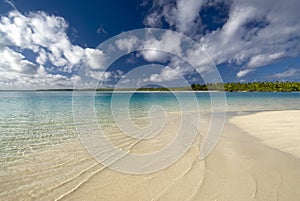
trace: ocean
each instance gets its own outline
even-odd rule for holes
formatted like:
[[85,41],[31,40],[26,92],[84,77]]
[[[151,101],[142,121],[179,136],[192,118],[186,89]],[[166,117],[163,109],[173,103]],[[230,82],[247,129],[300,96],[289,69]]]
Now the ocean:
[[[148,178],[147,174],[141,177],[128,177],[128,174],[121,175],[116,172],[109,171],[86,151],[93,152],[93,146],[97,147],[95,157],[97,153],[119,160],[123,155],[114,155],[111,148],[97,144],[93,137],[97,136],[100,127],[112,144],[128,153],[155,153],[150,161],[155,161],[162,164],[173,156],[178,156],[185,151],[182,145],[189,145],[190,140],[198,141],[206,130],[210,118],[214,111],[221,120],[212,126],[212,131],[218,131],[218,127],[222,129],[225,110],[227,117],[265,111],[290,110],[300,110],[300,93],[271,93],[255,92],[227,93],[225,98],[221,92],[209,92],[139,92],[131,94],[131,92],[98,92],[82,91],[74,93],[70,91],[11,91],[0,93],[0,200],[54,200],[67,197],[87,183],[94,187],[103,185],[100,190],[100,194],[107,193],[105,184],[119,192],[119,185],[111,185],[111,174],[115,179],[128,178],[126,185],[133,184],[130,179],[136,179],[141,182],[153,178],[161,178],[159,171]],[[192,170],[200,173],[195,175],[195,179],[201,180],[205,169],[205,162],[198,160],[199,140],[184,159],[195,161],[196,167]],[[177,138],[180,128],[184,138],[178,141],[170,155],[166,157],[161,151]],[[188,133],[193,133],[193,126],[198,120],[196,114],[200,114],[200,124],[196,138],[190,138]],[[175,171],[174,175],[182,175],[180,165],[187,166],[195,163],[183,161]],[[133,135],[125,136],[120,130],[129,128]],[[212,104],[220,101],[221,105],[212,110]],[[141,166],[134,163],[128,163],[133,165],[129,171]],[[87,139],[90,146],[88,150],[83,145]],[[181,114],[192,114],[190,120]],[[88,134],[88,138],[82,138],[83,133]],[[162,180],[169,183],[171,178]],[[177,161],[178,158],[173,158],[171,162]],[[96,181],[92,178],[98,178],[102,181]],[[160,134],[160,127],[165,127]],[[165,173],[173,172],[172,168]],[[150,132],[161,135],[154,136]],[[82,192],[82,196],[86,196],[86,192]],[[138,138],[137,137],[154,137],[152,138]],[[164,123],[164,117],[169,118]],[[212,133],[212,137],[219,137]],[[155,189],[156,184],[150,188]]]
[[[30,153],[51,146],[66,142],[67,140],[78,137],[74,124],[73,115],[73,92],[67,91],[54,92],[56,91],[22,92],[0,92],[0,162],[1,166],[21,158]],[[86,106],[85,99],[91,99],[95,101],[93,106],[99,123],[104,127],[109,127],[114,120],[111,110],[112,106],[115,110],[127,112],[127,108],[132,119],[144,117],[147,117],[150,108],[154,105],[162,107],[167,112],[180,112],[182,106],[178,100],[184,100],[184,104],[189,105],[189,98],[195,95],[198,102],[199,112],[208,113],[211,111],[211,103],[210,94],[206,92],[177,92],[173,93],[167,92],[138,92],[133,94],[128,104],[128,98],[129,92],[119,92],[115,93],[107,92],[81,92],[82,107]],[[300,93],[258,92],[232,92],[226,94],[226,100],[227,104],[225,109],[228,113],[233,112],[250,112],[280,110],[294,110],[300,109]],[[114,97],[114,106],[111,105],[112,97]]]

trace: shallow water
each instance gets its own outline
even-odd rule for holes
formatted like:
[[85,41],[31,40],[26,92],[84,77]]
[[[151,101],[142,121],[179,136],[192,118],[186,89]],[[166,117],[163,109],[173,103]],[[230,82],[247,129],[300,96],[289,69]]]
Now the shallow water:
[[[149,111],[153,110],[153,114],[160,114],[162,107],[167,114],[180,114],[180,106],[189,111],[199,111],[202,118],[208,119],[210,117],[211,105],[210,94],[205,92],[198,92],[194,94],[199,104],[193,105],[193,93],[189,92],[163,93],[147,93],[139,92],[134,94],[127,104],[128,92],[114,93],[114,105],[111,106],[112,93],[106,92],[97,92],[94,99],[93,92],[81,92],[78,102],[73,100],[72,92],[0,92],[0,164],[1,168],[0,175],[1,179],[0,186],[0,199],[23,199],[27,200],[36,199],[56,199],[62,196],[62,198],[71,191],[82,185],[104,169],[102,165],[97,163],[84,149],[79,142],[73,116],[75,111],[85,110],[87,114],[95,114],[96,120],[89,125],[100,124],[114,143],[126,149],[136,142],[136,140],[123,137],[114,123],[114,118],[111,107],[115,109],[121,120],[128,122],[124,118],[128,109],[133,122],[141,128],[146,127],[150,124]],[[226,111],[230,114],[239,114],[270,110],[289,110],[300,109],[300,93],[227,93]],[[192,166],[198,166],[199,170],[204,170],[204,163],[196,161],[199,150],[195,147],[191,152],[190,157],[183,159],[185,165],[179,165],[178,169],[182,168],[182,173],[189,172]],[[171,136],[150,140],[151,150],[158,150],[162,148]],[[148,151],[145,142],[135,146],[135,151],[142,153]],[[102,185],[109,186],[112,181],[104,173]],[[194,185],[198,185],[203,175],[199,173]],[[152,177],[159,181],[161,172]],[[169,129],[176,129],[177,123],[173,123]],[[157,190],[163,198],[166,193]],[[173,184],[164,183],[166,189]],[[206,132],[202,126],[199,133]],[[204,127],[209,125],[204,121],[200,121],[204,124]],[[139,182],[145,181],[143,176]],[[160,119],[154,115],[154,120]],[[178,187],[171,188],[175,191]],[[189,193],[188,188],[184,193]],[[155,187],[152,191],[155,195]],[[149,182],[153,181],[150,177]],[[128,177],[123,175],[119,177]],[[179,173],[175,171],[175,175]],[[165,132],[170,133],[170,130]]]
[[[27,154],[40,149],[62,143],[77,136],[75,129],[73,117],[73,109],[76,110],[72,104],[72,92],[50,92],[0,92],[0,166],[22,157]],[[94,100],[92,92],[82,92],[82,107],[95,108],[96,117],[99,123],[104,127],[110,127],[114,120],[111,108],[115,108],[118,114],[126,113],[128,107],[129,113],[133,121],[137,122],[140,117],[144,119],[139,123],[147,125],[150,121],[148,112],[153,105],[159,105],[167,112],[181,112],[180,107],[185,107],[195,111],[197,109],[191,100],[195,94],[198,103],[200,113],[205,114],[211,112],[211,106],[210,93],[202,92],[193,93],[189,92],[161,93],[147,93],[139,92],[132,95],[128,106],[126,100],[128,93],[124,92],[114,93],[114,105],[111,106],[112,93],[106,92],[96,92]],[[300,93],[260,93],[253,92],[249,93],[227,93],[227,100],[226,111],[234,112],[274,110],[285,110],[300,109]],[[91,95],[94,101],[94,106],[87,105],[86,99],[91,100]],[[179,105],[180,100],[183,104]]]

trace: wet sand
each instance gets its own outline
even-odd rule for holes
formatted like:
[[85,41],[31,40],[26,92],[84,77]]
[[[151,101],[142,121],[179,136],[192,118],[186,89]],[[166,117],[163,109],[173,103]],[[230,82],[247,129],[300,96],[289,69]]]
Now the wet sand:
[[[79,140],[75,140],[32,155],[26,158],[10,164],[0,170],[0,200],[101,200],[105,201],[130,200],[215,200],[219,201],[268,200],[300,200],[300,193],[298,189],[300,182],[300,159],[297,153],[300,144],[295,140],[299,139],[300,129],[299,121],[300,111],[283,111],[281,112],[264,112],[243,116],[228,117],[223,133],[218,144],[212,153],[204,160],[199,160],[199,147],[206,129],[207,121],[202,120],[198,136],[190,150],[172,166],[155,173],[136,175],[120,173],[104,167],[93,159],[81,145]],[[169,141],[173,129],[178,129],[173,125],[176,120],[176,116],[165,130],[163,135],[152,139],[147,142],[142,142],[135,147],[135,152],[144,152],[152,149],[156,150],[162,147]],[[258,124],[266,129],[258,130]],[[274,138],[274,132],[277,136],[275,141],[270,140]],[[290,145],[294,149],[285,149]],[[146,147],[152,144],[151,148]],[[267,122],[262,120],[267,118]]]

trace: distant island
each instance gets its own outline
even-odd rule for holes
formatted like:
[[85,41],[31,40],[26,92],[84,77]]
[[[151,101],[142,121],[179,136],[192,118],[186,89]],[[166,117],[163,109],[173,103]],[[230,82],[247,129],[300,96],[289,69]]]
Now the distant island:
[[[300,82],[253,82],[249,83],[237,82],[233,82],[229,83],[219,83],[197,84],[193,84],[189,87],[172,87],[168,88],[162,87],[144,87],[136,89],[137,88],[97,88],[96,91],[110,92],[113,91],[155,91],[153,92],[160,91],[216,91],[239,92],[296,92],[300,91]],[[74,91],[78,89],[39,89],[38,91]],[[95,91],[95,89],[83,89],[79,91]]]
[[300,82],[254,82],[248,83],[234,82],[232,83],[222,83],[202,84],[193,84],[192,83],[191,88],[196,91],[212,91],[210,90],[222,91],[224,90],[230,92],[260,92],[291,92],[300,91]]

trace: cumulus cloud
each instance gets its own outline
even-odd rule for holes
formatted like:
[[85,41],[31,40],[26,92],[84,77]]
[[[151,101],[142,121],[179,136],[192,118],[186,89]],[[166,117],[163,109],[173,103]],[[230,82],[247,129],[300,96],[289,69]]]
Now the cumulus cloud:
[[178,0],[177,3],[177,9],[175,18],[176,20],[176,26],[179,31],[183,33],[187,32],[193,26],[195,19],[199,18],[199,11],[203,3],[203,0]]
[[110,72],[96,72],[88,71],[87,74],[89,76],[96,80],[107,81],[112,75],[112,73]]
[[194,69],[191,65],[180,58],[176,57],[173,57],[168,65],[159,70],[161,71],[157,73],[153,73],[147,76],[149,77],[142,80],[145,82],[149,82],[147,81],[156,82],[167,82],[177,80],[185,80],[185,77],[188,77],[195,73],[196,69]]
[[80,48],[72,45],[69,40],[66,33],[67,24],[63,18],[55,16],[50,16],[43,12],[39,12],[33,13],[23,14],[16,10],[12,11],[6,16],[1,17],[0,30],[4,35],[5,39],[10,45],[18,47],[22,49],[29,49],[39,55],[39,51],[43,51],[43,54],[47,53],[53,64],[58,66],[71,65],[78,63],[78,60],[74,59],[81,52]]
[[105,67],[105,63],[106,59],[104,53],[100,50],[96,49],[86,48],[85,51],[86,58],[86,62],[91,69],[103,69]]
[[[39,83],[41,88],[44,84],[49,87],[54,87],[73,86],[69,84],[74,80],[74,71],[76,74],[76,68],[84,63],[92,70],[98,70],[103,68],[105,64],[105,58],[101,50],[89,48],[83,48],[77,45],[72,44],[66,32],[68,27],[67,22],[61,17],[47,14],[40,11],[36,12],[22,13],[15,9],[11,11],[5,16],[1,16],[0,21],[0,58],[1,56],[0,67],[2,86],[12,88],[18,88],[26,86],[38,87]],[[30,51],[35,60],[28,60],[25,50]],[[9,83],[8,85],[4,83]]]
[[153,82],[154,82],[171,81],[181,77],[181,73],[182,69],[179,67],[173,68],[173,69],[168,66],[164,68],[163,68],[160,74],[154,74],[150,75],[150,76],[149,80]]
[[174,32],[165,32],[159,39],[154,37],[149,37],[143,44],[141,48],[145,50],[143,52],[142,50],[142,55],[147,61],[151,61],[151,62],[155,61],[159,61],[163,62],[166,61],[167,57],[167,53],[176,54],[174,55],[180,56],[181,54],[181,38],[177,36],[179,35],[172,33]]
[[154,0],[153,3],[152,8],[147,16],[144,21],[144,24],[151,27],[158,27],[162,26],[162,21],[167,22],[171,27],[174,26],[179,31],[183,33],[189,34],[192,30],[199,29],[199,24],[195,23],[202,20],[199,17],[199,11],[203,3],[203,0],[180,0],[174,1],[170,0],[168,1]]
[[129,37],[116,40],[116,42],[115,42],[118,49],[120,49],[120,50],[128,52],[128,53],[132,51],[134,46],[137,44],[138,40],[139,39],[135,36],[129,36]]
[[143,57],[147,62],[158,62],[162,63],[167,64],[167,67],[163,68],[160,73],[155,73],[151,74],[148,78],[144,78],[143,81],[147,82],[148,81],[158,82],[169,81],[175,80],[179,78],[178,76],[184,77],[185,76],[189,76],[197,71],[199,73],[206,73],[210,72],[213,64],[209,56],[204,52],[202,47],[196,44],[191,40],[175,32],[168,31],[164,32],[152,32],[152,30],[148,30],[144,37],[138,39],[131,36],[117,40],[115,46],[117,49],[127,52],[131,49],[140,50],[138,55]]
[[187,52],[187,55],[186,60],[194,66],[200,74],[201,73],[210,72],[212,69],[212,65],[214,65],[211,60],[211,58],[207,55],[203,49],[204,48],[198,47],[196,45],[196,47],[188,49],[186,52]]
[[4,71],[0,70],[0,84],[2,89],[42,89],[59,88],[63,87],[64,88],[72,88],[76,79],[80,79],[81,78],[76,75],[68,76],[57,74],[51,74],[47,72],[43,66],[40,66],[36,68],[36,73],[32,74],[28,74],[16,72],[17,71]]
[[[259,0],[246,1],[242,0],[216,0],[212,1],[204,0],[153,0],[152,5],[144,20],[144,24],[149,27],[166,27],[189,36],[198,43],[200,47],[191,47],[184,49],[182,41],[173,32],[167,32],[159,38],[149,36],[146,40],[140,41],[133,36],[115,41],[114,47],[125,52],[130,52],[137,47],[144,50],[140,53],[147,62],[162,62],[169,61],[168,66],[159,73],[153,74],[149,79],[158,81],[176,79],[176,74],[185,75],[192,72],[186,65],[162,52],[161,50],[177,55],[195,66],[198,72],[208,72],[211,67],[210,57],[216,65],[226,63],[241,67],[235,77],[240,78],[248,76],[258,68],[275,62],[281,59],[300,55],[300,12],[298,12],[300,1],[296,0],[283,1]],[[84,48],[72,43],[67,34],[68,24],[64,18],[46,13],[42,11],[23,13],[15,9],[0,17],[0,68],[1,86],[28,86],[46,82],[59,84],[56,86],[69,85],[73,81],[79,66],[84,64],[89,67],[88,75],[93,79],[108,79],[114,76],[110,73],[103,73],[107,58],[101,50],[90,48]],[[218,7],[224,13],[225,18],[209,21],[208,25],[201,15],[204,9]],[[280,78],[296,72],[292,70],[274,75],[273,78]],[[219,6],[223,3],[227,5],[226,10]],[[206,28],[212,25],[216,27],[212,29]],[[211,56],[204,55],[203,50]],[[223,23],[214,24],[219,20]],[[218,18],[218,13],[213,17]]]
[[[152,27],[162,27],[162,21],[167,23],[171,29],[185,34],[195,39],[210,56],[216,64],[228,63],[240,66],[241,70],[237,73],[237,77],[243,77],[258,68],[275,62],[282,58],[299,56],[300,48],[300,25],[299,21],[300,15],[298,11],[300,4],[299,0],[280,1],[266,0],[262,1],[258,0],[248,1],[239,0],[225,1],[220,0],[210,1],[206,0],[202,1],[195,1],[191,0],[187,1],[178,0],[170,1],[153,0],[151,8],[144,21],[145,25]],[[200,14],[203,8],[216,6],[219,1],[229,6],[227,20],[213,31],[205,30],[205,27],[213,25],[203,23]]]
[[29,73],[33,74],[36,73],[37,67],[36,65],[29,61],[25,59],[25,58],[22,54],[18,53],[7,47],[3,48],[5,49],[0,50],[1,59],[0,62],[0,70],[3,72],[11,71],[21,73]]

